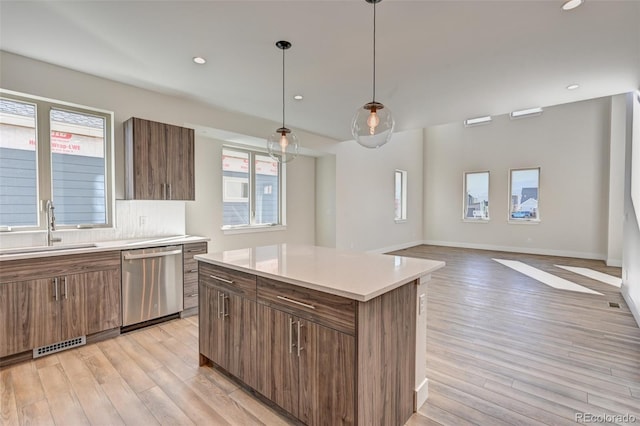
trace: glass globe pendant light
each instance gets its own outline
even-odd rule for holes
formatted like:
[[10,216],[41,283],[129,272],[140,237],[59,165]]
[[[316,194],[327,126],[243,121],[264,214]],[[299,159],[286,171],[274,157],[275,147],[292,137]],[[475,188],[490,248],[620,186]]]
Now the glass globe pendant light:
[[372,101],[359,108],[353,117],[351,126],[352,134],[356,141],[361,145],[368,148],[377,148],[387,143],[391,138],[395,124],[393,116],[389,108],[381,103],[375,100],[376,68],[375,70],[376,53],[375,49],[376,45],[376,10],[375,5],[383,0],[364,0],[368,3],[373,4],[373,94]]
[[277,41],[276,46],[283,51],[282,93],[282,127],[278,129],[268,138],[267,145],[269,155],[275,160],[281,163],[286,163],[291,161],[297,157],[299,149],[299,144],[298,137],[289,129],[285,125],[285,51],[291,47],[291,43],[287,41]]

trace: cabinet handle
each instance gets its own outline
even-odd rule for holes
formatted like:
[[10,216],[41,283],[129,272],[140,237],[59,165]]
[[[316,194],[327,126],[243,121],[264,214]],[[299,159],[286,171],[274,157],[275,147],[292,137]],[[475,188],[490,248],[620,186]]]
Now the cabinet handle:
[[198,269],[192,269],[187,272],[191,273],[197,273],[198,271]]
[[[228,316],[225,305],[225,300],[229,298],[225,294],[218,291],[218,315],[217,313],[218,318],[222,318],[223,319]],[[221,302],[222,299],[222,304]]]
[[63,277],[64,289],[64,298],[67,299],[68,299],[68,289],[67,276]]
[[[229,298],[226,294],[222,293],[222,315],[223,319],[229,316],[228,309],[228,302]],[[225,302],[226,300],[226,304]]]
[[298,305],[306,307],[311,309],[315,309],[317,308],[313,305],[305,303],[286,297],[278,295],[277,297],[278,299]]
[[297,356],[300,357],[300,355],[301,351],[305,348],[301,347],[300,339],[301,337],[301,329],[302,325],[300,320],[298,320],[297,323]]
[[209,275],[209,277],[218,281],[223,282],[229,284],[234,284],[234,281],[232,280],[227,280],[227,279],[212,275]]
[[293,340],[293,326],[294,322],[293,318],[289,317],[289,353],[291,354],[293,350],[294,345]]
[[162,199],[166,199],[166,186],[163,182],[161,185]]
[[189,295],[187,296],[189,297],[198,297],[198,293],[194,293]]
[[58,280],[58,279],[56,276],[53,280],[54,291],[53,296],[57,302],[59,299]]
[[172,199],[172,195],[171,184],[167,184],[168,192],[168,199],[170,200]]

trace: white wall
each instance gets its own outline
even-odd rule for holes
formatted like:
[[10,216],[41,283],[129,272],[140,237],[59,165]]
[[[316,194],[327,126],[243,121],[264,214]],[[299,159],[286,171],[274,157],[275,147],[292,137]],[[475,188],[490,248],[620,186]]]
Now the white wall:
[[[608,217],[610,97],[546,108],[541,116],[512,120],[506,115],[494,117],[494,123],[465,129],[462,123],[454,123],[425,129],[424,167],[425,171],[424,233],[427,243],[437,244],[605,259],[607,251]],[[541,167],[540,186],[540,224],[508,224],[508,182],[509,168]],[[464,171],[479,171],[490,170],[490,195],[489,206],[491,219],[489,223],[470,223],[462,221],[463,175]]]
[[[271,134],[280,123],[221,110],[177,96],[169,96],[104,79],[6,52],[0,50],[0,88],[106,110],[114,112],[114,136],[116,171],[116,198],[124,198],[124,140],[122,122],[133,116],[179,125],[196,125],[264,138]],[[296,179],[290,178],[288,183],[290,192],[289,227],[280,233],[250,234],[222,239],[218,231],[204,235],[217,239],[211,243],[212,248],[235,247],[241,244],[249,245],[285,241],[314,242],[314,160],[301,158],[291,163],[290,172]],[[219,168],[220,160],[207,161],[198,157],[202,151],[202,141],[197,141],[196,188],[196,198],[206,194],[208,190],[220,191],[216,181],[199,180],[202,175],[211,172],[211,168]],[[334,144],[334,140],[294,129],[305,148],[321,149]],[[189,207],[189,219],[201,224],[220,212],[205,210],[194,211]],[[168,228],[185,229],[184,214],[172,216],[169,220],[177,222]],[[82,239],[99,238],[104,234],[80,230],[78,236]],[[204,229],[202,225],[195,225],[187,230]],[[208,204],[207,208],[217,208],[213,204]],[[308,203],[304,208],[300,208],[302,202]]]
[[316,196],[316,214],[315,235],[316,245],[327,247],[336,247],[336,159],[335,155],[325,155],[316,159],[316,180],[315,184]]
[[626,94],[611,97],[610,132],[609,174],[608,227],[608,238],[606,264],[610,266],[622,267],[623,242],[624,202],[624,192],[625,158],[626,136],[626,113],[627,107]]
[[[419,244],[422,238],[423,162],[422,158],[423,146],[422,130],[411,130],[394,134],[391,141],[378,149],[368,149],[361,146],[354,141],[344,142],[338,145],[336,151],[336,247],[366,251],[384,251]],[[397,169],[407,170],[408,196],[407,221],[403,223],[394,223],[394,172]]]
[[197,136],[195,146],[195,164],[196,200],[186,202],[186,233],[210,237],[209,252],[280,243],[315,244],[315,158],[300,156],[286,165],[286,230],[272,230],[257,232],[225,234],[221,229],[223,222],[222,189],[222,141]]
[[[165,95],[148,90],[142,89],[5,52],[0,50],[0,84],[1,88],[102,109],[114,112],[116,163],[116,198],[124,198],[123,141],[123,122],[133,116],[178,125],[198,125],[261,138],[267,138],[281,123],[213,108],[204,104],[176,96]],[[292,128],[296,132],[305,148],[320,149],[336,144],[334,140]]]
[[[623,276],[622,293],[638,324],[640,327],[640,226],[637,218],[636,211],[640,206],[633,204],[631,197],[631,186],[632,166],[631,155],[633,149],[640,149],[640,101],[637,94],[627,94],[626,159],[624,193],[625,204],[623,263],[622,268]],[[640,185],[640,181],[635,180],[633,185]]]

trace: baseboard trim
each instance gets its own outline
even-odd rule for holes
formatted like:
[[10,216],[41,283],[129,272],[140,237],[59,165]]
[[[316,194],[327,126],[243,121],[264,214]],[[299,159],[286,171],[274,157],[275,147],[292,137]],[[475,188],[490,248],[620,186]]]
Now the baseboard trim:
[[420,407],[425,403],[428,398],[428,380],[426,377],[419,386],[415,389],[414,394],[414,412],[417,412]]
[[383,248],[368,250],[367,253],[378,254],[382,254],[390,252],[404,249],[424,244],[423,240],[419,240],[410,242],[389,246]]
[[608,266],[615,267],[622,267],[622,260],[620,259],[607,259],[606,261],[606,265]]
[[628,291],[628,286],[623,283],[621,289],[621,293],[635,320],[640,328],[640,307],[636,306],[631,296]]
[[424,240],[421,244],[440,246],[464,248],[497,251],[531,254],[578,258],[606,261],[606,255],[601,253],[578,252],[574,251],[557,250],[536,248],[530,248],[484,244],[458,242],[431,240]]

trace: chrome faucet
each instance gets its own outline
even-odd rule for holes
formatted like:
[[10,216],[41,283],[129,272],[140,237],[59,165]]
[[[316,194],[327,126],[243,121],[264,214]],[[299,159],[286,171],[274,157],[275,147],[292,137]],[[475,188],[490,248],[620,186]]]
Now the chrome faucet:
[[60,242],[63,240],[59,237],[55,238],[53,236],[53,231],[56,231],[55,224],[55,217],[54,210],[55,208],[53,204],[52,200],[47,200],[46,203],[45,209],[47,224],[47,246],[52,246],[54,242]]

